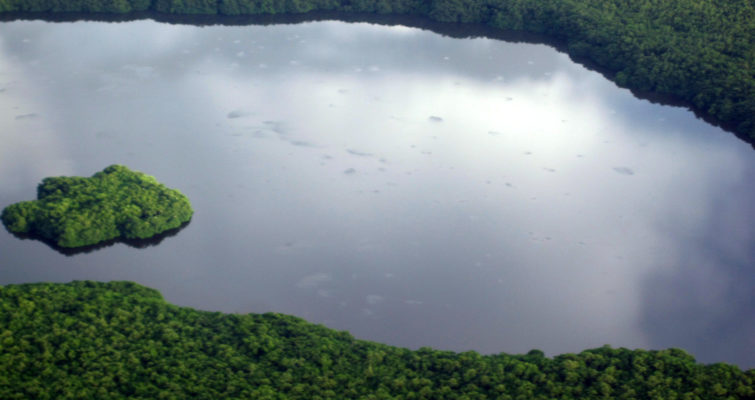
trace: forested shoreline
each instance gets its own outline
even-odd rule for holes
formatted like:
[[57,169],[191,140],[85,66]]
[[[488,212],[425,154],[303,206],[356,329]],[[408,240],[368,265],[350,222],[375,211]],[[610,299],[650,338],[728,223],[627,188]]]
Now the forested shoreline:
[[216,15],[220,16],[301,14],[316,11],[328,11],[346,15],[353,13],[371,13],[383,15],[413,15],[434,21],[480,25],[502,30],[511,30],[545,35],[564,43],[564,49],[574,58],[588,60],[619,85],[643,93],[649,93],[687,105],[710,122],[720,125],[751,144],[755,143],[755,13],[755,6],[751,1],[737,0],[718,2],[711,0],[681,0],[672,2],[649,0],[634,1],[604,0],[245,0],[0,0],[0,12],[9,15],[27,15],[37,13],[112,13],[120,15],[149,12],[167,15]]
[[602,348],[548,358],[536,349],[524,355],[460,353],[423,348],[416,351],[355,339],[346,332],[335,331],[295,317],[272,313],[242,315],[200,311],[168,304],[157,291],[129,282],[108,282],[77,281],[65,284],[43,283],[0,286],[0,371],[0,399],[134,398],[198,399],[555,399],[615,398],[620,399],[751,399],[755,394],[755,370],[743,371],[729,364],[701,365],[681,349],[655,351]]

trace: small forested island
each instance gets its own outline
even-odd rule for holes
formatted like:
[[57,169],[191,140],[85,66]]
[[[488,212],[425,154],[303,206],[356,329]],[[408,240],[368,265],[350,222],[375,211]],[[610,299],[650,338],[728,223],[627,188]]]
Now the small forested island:
[[587,61],[619,85],[658,101],[685,104],[708,120],[736,133],[742,139],[755,145],[755,4],[750,0],[679,0],[673,1],[627,0],[68,0],[0,0],[0,13],[10,18],[44,17],[42,13],[102,13],[152,18],[156,15],[216,15],[221,16],[298,14],[319,11],[353,14],[411,15],[435,21],[474,24],[506,31],[512,30],[544,35],[563,44],[562,48],[576,59]]
[[37,200],[15,203],[5,208],[1,216],[2,222],[9,231],[18,234],[26,234],[46,240],[60,247],[69,248],[87,246],[113,239],[145,239],[178,227],[191,219],[193,211],[188,198],[179,191],[162,185],[153,177],[140,172],[133,171],[122,165],[112,165],[90,177],[47,177],[37,186]]
[[481,355],[471,351],[460,353],[422,348],[416,351],[356,339],[346,332],[340,332],[290,316],[272,313],[239,315],[200,311],[168,304],[157,291],[129,282],[108,282],[79,281],[68,283],[41,283],[0,286],[0,388],[0,399],[103,399],[120,398],[167,399],[535,399],[675,399],[699,400],[755,398],[755,370],[744,371],[724,363],[702,365],[680,349],[654,351],[600,348],[549,358],[536,349],[524,355]]

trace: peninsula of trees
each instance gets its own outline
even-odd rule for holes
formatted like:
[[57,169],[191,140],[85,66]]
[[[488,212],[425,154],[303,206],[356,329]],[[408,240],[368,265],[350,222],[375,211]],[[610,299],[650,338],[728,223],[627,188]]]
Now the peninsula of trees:
[[76,12],[85,13],[116,13],[153,12],[165,14],[246,15],[297,14],[313,11],[325,11],[421,16],[435,21],[480,24],[504,30],[515,30],[546,35],[563,43],[571,56],[590,61],[620,86],[668,100],[679,101],[751,143],[755,142],[755,4],[750,0],[684,0],[668,1],[644,0],[316,0],[0,0],[0,13]]
[[290,316],[271,313],[241,315],[199,311],[167,304],[157,291],[128,282],[101,283],[82,281],[65,284],[45,283],[0,286],[0,389],[1,399],[115,399],[130,398],[153,399],[502,399],[684,399],[688,400],[751,399],[755,396],[755,370],[743,371],[729,364],[701,365],[681,349],[654,351],[602,348],[548,358],[536,349],[524,355],[501,354],[485,356],[472,352],[457,353],[423,348],[416,351],[354,339],[349,333],[336,331]]
[[187,197],[175,189],[171,189],[157,182],[155,178],[120,165],[112,165],[90,177],[47,177],[37,186],[37,200],[16,203],[4,208],[1,217],[3,223],[9,231],[41,238],[61,247],[69,248],[93,245],[105,241],[118,238],[127,239],[145,239],[177,227],[190,220],[193,211]]

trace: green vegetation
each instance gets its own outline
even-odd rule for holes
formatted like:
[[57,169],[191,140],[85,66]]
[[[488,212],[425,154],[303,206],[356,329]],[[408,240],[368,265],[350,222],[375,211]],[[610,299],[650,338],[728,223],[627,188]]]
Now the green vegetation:
[[654,94],[669,100],[680,101],[749,142],[755,143],[755,6],[751,0],[679,0],[675,1],[641,0],[632,1],[620,0],[76,0],[70,1],[48,0],[0,0],[0,12],[69,12],[128,13],[140,11],[151,11],[167,14],[249,15],[258,14],[289,14],[316,11],[328,11],[423,16],[436,21],[481,24],[505,30],[516,30],[547,35],[566,44],[566,48],[572,56],[588,60],[600,68],[619,85],[647,94]]
[[155,178],[119,165],[112,165],[88,178],[82,177],[47,177],[37,186],[37,201],[26,201],[10,205],[3,210],[1,218],[7,229],[12,232],[40,237],[62,247],[81,247],[116,238],[133,239],[144,239],[180,226],[191,218],[193,211],[186,196],[157,182]]
[[601,348],[547,358],[537,349],[525,355],[480,355],[474,352],[456,353],[425,348],[415,351],[355,339],[347,333],[331,330],[294,317],[271,313],[240,315],[198,311],[167,304],[156,291],[128,282],[98,283],[88,281],[63,284],[44,283],[0,286],[0,399],[140,398],[149,399],[532,399],[751,399],[755,397],[755,370],[744,371],[727,364],[700,365],[686,352],[676,349],[653,351]]

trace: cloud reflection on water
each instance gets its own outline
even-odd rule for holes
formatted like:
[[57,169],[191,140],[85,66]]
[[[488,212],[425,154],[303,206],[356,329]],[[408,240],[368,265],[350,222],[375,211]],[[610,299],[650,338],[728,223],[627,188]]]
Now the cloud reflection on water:
[[[205,309],[288,312],[352,332],[359,337],[413,347],[426,345],[457,350],[524,352],[536,346],[551,354],[610,344],[632,347],[685,346],[705,361],[722,357],[752,366],[755,356],[733,356],[752,328],[751,284],[743,278],[754,263],[750,226],[753,193],[748,189],[755,163],[748,147],[694,119],[690,112],[649,105],[544,46],[516,45],[481,39],[461,41],[411,29],[331,22],[291,26],[195,28],[142,21],[128,24],[45,24],[26,22],[0,25],[7,43],[32,35],[34,46],[2,49],[2,60],[18,58],[18,67],[1,64],[2,71],[28,88],[28,109],[4,115],[3,169],[9,176],[47,162],[46,170],[95,171],[112,162],[125,162],[187,192],[197,210],[190,229],[165,244],[139,253],[117,248],[63,261],[45,254],[19,254],[22,245],[2,236],[2,250],[14,267],[0,272],[0,283],[49,279],[44,263],[57,264],[56,279],[133,279],[162,290],[168,300]],[[62,143],[25,158],[11,158],[28,146],[26,133],[11,123],[43,123],[52,111],[57,115],[49,143]],[[23,73],[38,58],[37,71],[40,82]],[[14,121],[22,113],[39,113],[39,120]],[[8,91],[0,93],[0,101],[23,102]],[[719,193],[732,194],[723,213]],[[114,266],[93,273],[91,266],[98,263]],[[150,264],[152,268],[126,268],[130,264]],[[715,325],[715,338],[704,335]],[[56,57],[43,58],[54,47]]]
[[[5,89],[0,92],[0,156],[0,179],[4,188],[2,198],[14,202],[20,200],[31,191],[21,189],[29,181],[38,181],[52,171],[62,175],[72,172],[71,165],[66,158],[66,153],[57,136],[51,118],[57,112],[48,108],[44,101],[39,101],[40,92],[47,91],[30,82],[36,81],[32,71],[27,71],[18,59],[11,57],[0,57],[0,88]],[[7,54],[7,43],[0,36],[0,54]],[[29,160],[35,160],[33,164],[27,165]]]

